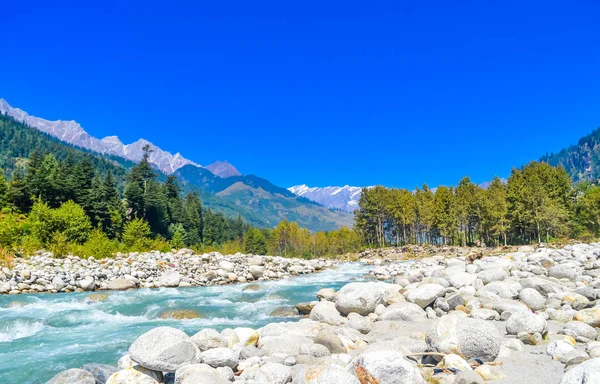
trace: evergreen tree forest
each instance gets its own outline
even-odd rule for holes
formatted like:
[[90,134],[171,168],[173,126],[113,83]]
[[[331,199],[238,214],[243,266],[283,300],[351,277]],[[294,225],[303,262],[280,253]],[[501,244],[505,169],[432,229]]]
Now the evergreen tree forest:
[[526,244],[544,242],[554,239],[573,238],[593,238],[600,235],[600,187],[588,182],[575,184],[564,168],[551,166],[542,162],[532,162],[519,169],[513,169],[506,184],[497,177],[485,189],[475,184],[466,176],[454,187],[441,186],[432,191],[426,184],[414,191],[379,186],[363,190],[356,213],[356,229],[364,245],[380,247],[405,244],[466,245],[485,244],[489,245]]
[[77,156],[69,154],[63,159],[58,159],[51,153],[32,151],[23,166],[18,166],[6,177],[0,172],[0,247],[24,254],[30,254],[41,249],[48,249],[58,257],[71,253],[83,256],[108,257],[119,251],[142,251],[153,250],[168,251],[174,248],[190,247],[200,251],[220,250],[225,253],[243,252],[257,254],[273,254],[308,258],[354,251],[359,245],[358,236],[346,227],[336,231],[312,233],[292,222],[284,221],[273,229],[251,227],[240,216],[232,219],[204,207],[197,192],[184,192],[177,178],[171,174],[162,182],[148,160],[151,149],[147,146],[141,161],[131,168],[120,188],[110,168],[103,174],[94,166],[91,155]]

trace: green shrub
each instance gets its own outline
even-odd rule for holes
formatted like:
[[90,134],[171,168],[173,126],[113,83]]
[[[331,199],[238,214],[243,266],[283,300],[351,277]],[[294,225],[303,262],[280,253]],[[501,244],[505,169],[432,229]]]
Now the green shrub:
[[[145,220],[141,219],[134,219],[125,224],[122,236],[122,241],[125,246],[133,249],[148,244],[148,240],[150,236],[151,232],[148,224]],[[145,250],[143,249],[134,249],[137,250]]]
[[49,250],[53,253],[54,257],[59,258],[63,258],[71,253],[73,249],[73,245],[69,242],[65,233],[57,232],[53,234],[51,241],[49,245]]
[[77,253],[78,255],[88,257],[93,257],[97,259],[108,258],[113,256],[116,252],[118,248],[117,242],[109,239],[107,235],[100,229],[96,228],[91,233],[88,240],[83,245],[78,248]]
[[12,213],[7,213],[9,214],[4,214],[0,220],[0,246],[8,248],[14,248],[18,243],[22,237],[23,233],[22,224],[19,219],[19,215]]
[[64,237],[66,241],[78,244],[83,244],[87,239],[92,228],[90,219],[85,213],[82,207],[72,201],[68,201],[64,203],[57,209],[52,209],[45,203],[38,201],[33,205],[29,218],[29,223],[31,230],[31,234],[43,244],[48,245],[54,242],[54,237],[60,234]]
[[179,224],[171,224],[168,230],[171,238],[170,243],[172,247],[178,249],[186,247],[187,237],[187,233],[184,228],[183,225],[178,223]]

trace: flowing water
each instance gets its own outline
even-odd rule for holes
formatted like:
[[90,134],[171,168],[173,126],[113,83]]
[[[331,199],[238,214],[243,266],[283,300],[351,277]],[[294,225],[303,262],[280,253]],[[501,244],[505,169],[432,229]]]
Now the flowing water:
[[[361,279],[369,268],[361,264],[341,264],[336,268],[316,274],[306,275],[276,281],[260,282],[260,291],[242,291],[247,284],[208,287],[147,289],[122,292],[105,292],[109,295],[104,301],[96,302],[85,301],[89,293],[15,295],[0,295],[0,383],[44,383],[59,371],[70,368],[77,368],[86,363],[101,363],[116,365],[117,360],[126,353],[129,346],[139,335],[155,327],[168,325],[179,328],[191,335],[206,327],[218,329],[244,327],[258,328],[270,322],[296,320],[300,318],[272,318],[268,315],[275,307],[294,305],[300,302],[315,300],[315,294],[319,289],[329,287],[337,289],[354,279]],[[182,320],[165,320],[157,318],[164,309],[191,309],[203,314],[205,318]]]

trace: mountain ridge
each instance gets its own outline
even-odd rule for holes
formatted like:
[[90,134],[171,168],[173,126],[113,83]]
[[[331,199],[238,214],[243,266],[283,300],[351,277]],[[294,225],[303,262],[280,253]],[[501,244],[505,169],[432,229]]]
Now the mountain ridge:
[[0,113],[5,113],[21,122],[70,144],[102,154],[114,155],[136,162],[142,159],[143,152],[142,148],[146,145],[150,145],[151,151],[149,161],[164,173],[171,174],[183,166],[190,164],[200,167],[200,165],[184,157],[178,152],[174,155],[164,150],[147,140],[142,138],[130,144],[123,144],[117,136],[107,136],[101,139],[91,136],[80,124],[73,120],[58,120],[52,121],[30,115],[25,111],[19,108],[12,107],[4,98],[0,98]]

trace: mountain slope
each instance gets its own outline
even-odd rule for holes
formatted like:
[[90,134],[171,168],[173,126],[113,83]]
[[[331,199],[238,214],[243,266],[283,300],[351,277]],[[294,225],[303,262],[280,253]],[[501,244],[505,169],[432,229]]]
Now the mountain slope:
[[307,199],[296,195],[284,188],[279,187],[264,179],[253,175],[244,175],[222,178],[217,176],[205,169],[186,165],[174,173],[186,184],[214,194],[220,198],[220,202],[228,207],[235,207],[236,211],[243,212],[243,217],[248,217],[250,222],[257,225],[271,227],[277,225],[280,221],[285,219],[298,222],[300,226],[315,230],[329,230],[345,226],[353,226],[353,214],[333,211]]
[[557,153],[551,153],[541,157],[540,160],[554,166],[562,166],[571,176],[575,182],[587,180],[592,181],[597,181],[600,177],[600,128],[597,128],[588,135],[582,137],[576,145],[571,145]]
[[163,172],[169,174],[183,166],[190,164],[199,166],[190,160],[186,159],[179,153],[174,155],[154,145],[147,140],[141,139],[131,144],[125,145],[119,140],[117,136],[109,136],[102,139],[98,139],[90,135],[75,121],[50,121],[42,118],[31,116],[26,112],[18,108],[12,108],[5,99],[0,98],[0,114],[7,114],[16,120],[67,143],[102,154],[119,156],[132,161],[139,161],[143,154],[142,148],[148,144],[152,150],[149,161]]
[[309,187],[305,184],[291,187],[287,189],[296,195],[298,195],[319,203],[328,208],[337,209],[348,212],[352,212],[358,208],[358,201],[361,195],[362,187],[348,186],[348,185],[341,187],[334,186],[324,187]]

